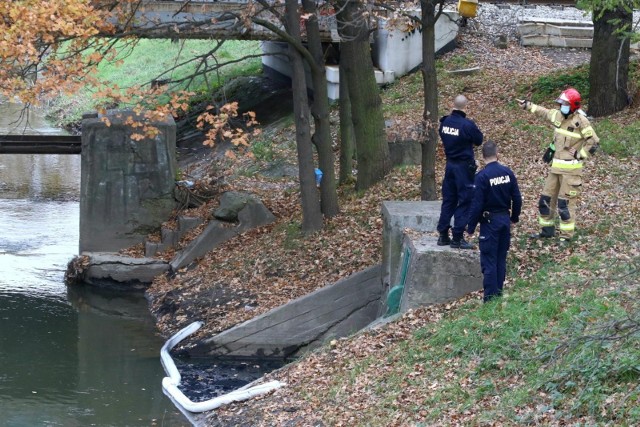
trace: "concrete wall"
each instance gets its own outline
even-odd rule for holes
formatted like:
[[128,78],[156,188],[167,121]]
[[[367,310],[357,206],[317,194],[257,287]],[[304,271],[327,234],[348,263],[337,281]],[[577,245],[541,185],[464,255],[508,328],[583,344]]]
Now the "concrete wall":
[[[372,54],[375,70],[376,81],[380,84],[390,83],[419,66],[422,62],[422,34],[418,31],[408,32],[388,28],[386,20],[379,20],[380,29],[374,33],[372,45]],[[262,63],[267,73],[278,73],[285,76],[290,77],[290,64],[286,55],[288,44],[281,42],[262,42],[262,51],[267,55],[263,56]],[[445,11],[436,23],[436,52],[453,43],[458,32],[458,13],[454,11]],[[339,68],[335,65],[329,65],[325,67],[328,86],[328,97],[332,100],[339,100]]]
[[437,246],[437,236],[423,235],[419,237],[411,237],[407,234],[404,238],[403,244],[408,250],[410,256],[404,282],[404,288],[400,304],[400,312],[404,312],[410,309],[456,300],[469,293],[483,289],[483,276],[481,270],[478,250],[468,250],[452,249],[448,246]]
[[[415,30],[411,32],[402,31],[399,29],[389,28],[388,20],[379,19],[379,30],[374,33],[374,41],[372,51],[374,64],[382,70],[393,71],[395,77],[403,76],[420,65],[422,61],[422,32]],[[444,48],[455,39],[458,33],[458,22],[459,14],[454,11],[445,11],[436,22],[435,29],[435,48],[436,52]],[[420,11],[415,11],[415,16],[420,17]]]
[[113,111],[106,116],[110,123],[108,127],[101,117],[85,118],[82,123],[82,148],[79,253],[88,251],[99,252],[113,252],[143,242],[148,233],[157,229],[170,215],[176,204],[173,194],[177,165],[175,156],[176,128],[174,121],[170,116],[163,122],[154,123],[160,132],[155,138],[138,141],[131,140],[132,128],[124,123],[132,113]]
[[[210,338],[201,341],[188,351],[191,356],[291,358],[319,346],[333,338],[346,336],[362,330],[381,318],[414,308],[450,301],[482,288],[482,278],[478,251],[453,249],[448,246],[436,246],[437,238],[434,233],[439,216],[441,201],[385,201],[382,206],[383,226],[383,265],[372,267],[274,309]],[[394,309],[389,309],[388,294],[393,294]],[[404,233],[407,228],[425,233]],[[395,292],[389,292],[389,284],[393,281]],[[403,253],[408,255],[406,265],[402,257]]]
[[331,339],[352,334],[362,329],[376,319],[381,291],[379,266],[374,266],[288,303],[199,343],[189,353],[194,356],[263,357],[286,358],[298,355],[302,351],[317,347]]
[[425,232],[432,232],[436,230],[440,212],[441,201],[383,201],[381,210],[383,222],[382,263],[382,281],[385,291],[395,284],[391,282],[397,280],[405,228]]

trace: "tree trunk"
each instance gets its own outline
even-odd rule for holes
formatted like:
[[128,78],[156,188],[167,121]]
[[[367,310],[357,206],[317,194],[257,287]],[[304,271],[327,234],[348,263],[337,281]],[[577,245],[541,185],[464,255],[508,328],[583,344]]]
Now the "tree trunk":
[[342,48],[340,66],[345,68],[350,99],[356,146],[357,166],[357,175],[356,190],[362,190],[367,189],[384,178],[391,168],[390,155],[385,133],[381,99],[375,77],[369,39],[369,27],[363,5],[360,1],[346,0],[338,0],[338,30],[343,41]]
[[311,70],[314,96],[311,111],[314,119],[315,131],[312,139],[316,147],[318,155],[319,168],[323,174],[320,188],[321,196],[321,211],[327,217],[332,217],[340,213],[336,188],[335,169],[335,159],[332,147],[326,74],[315,1],[311,0],[301,0],[305,13],[310,14],[309,18],[306,22],[308,48],[316,64],[309,64]]
[[355,139],[351,113],[351,105],[348,88],[348,82],[344,71],[344,67],[339,67],[339,100],[340,130],[340,165],[339,180],[340,184],[344,184],[353,180],[353,160],[355,152]]
[[422,42],[422,65],[421,69],[423,80],[424,102],[422,129],[423,133],[421,167],[421,200],[437,200],[435,177],[436,151],[438,140],[438,97],[437,74],[435,64],[435,24],[437,18],[435,14],[436,0],[421,0]]
[[[301,55],[293,46],[289,44],[289,53],[292,65],[292,82],[294,113],[294,119],[296,127],[296,140],[299,169],[299,176],[302,208],[303,212],[302,231],[308,233],[322,229],[323,221],[315,182],[313,156],[307,92],[303,62]],[[287,31],[295,40],[300,40],[300,15],[297,0],[286,0],[286,9]]]
[[[594,9],[594,29],[593,42],[591,54],[589,80],[590,87],[588,111],[591,116],[598,117],[608,115],[623,109],[629,104],[628,82],[630,47],[630,42],[628,36],[616,34],[616,29],[621,28],[625,25],[630,28],[632,21],[632,14],[621,7],[614,10],[605,10],[599,18],[600,12]],[[608,21],[615,20],[620,20],[618,24],[613,24]]]

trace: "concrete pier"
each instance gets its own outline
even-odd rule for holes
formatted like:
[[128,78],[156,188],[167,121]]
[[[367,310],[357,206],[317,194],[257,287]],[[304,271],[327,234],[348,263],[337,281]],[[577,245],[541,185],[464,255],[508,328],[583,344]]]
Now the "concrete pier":
[[[134,113],[114,110],[103,117],[88,117],[82,121],[82,148],[79,252],[115,252],[142,242],[149,233],[158,229],[169,216],[177,203],[173,195],[177,165],[175,154],[176,126],[171,115],[162,122],[152,123],[160,131],[155,138],[136,141],[130,138],[134,130],[127,121]],[[145,120],[139,116],[134,120]]]

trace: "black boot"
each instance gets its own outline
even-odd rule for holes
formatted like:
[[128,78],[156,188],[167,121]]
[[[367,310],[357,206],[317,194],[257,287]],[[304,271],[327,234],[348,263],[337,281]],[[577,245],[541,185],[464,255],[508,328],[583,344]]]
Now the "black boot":
[[451,244],[451,240],[449,236],[449,228],[447,228],[443,231],[439,231],[439,237],[437,243],[438,246],[444,246],[449,245]]
[[555,237],[555,226],[545,226],[547,227],[542,227],[541,231],[538,233],[534,233],[530,235],[530,238],[534,239],[545,238],[550,238]]
[[460,249],[475,249],[475,246],[468,242],[462,237],[454,237],[451,241],[450,246],[451,248]]

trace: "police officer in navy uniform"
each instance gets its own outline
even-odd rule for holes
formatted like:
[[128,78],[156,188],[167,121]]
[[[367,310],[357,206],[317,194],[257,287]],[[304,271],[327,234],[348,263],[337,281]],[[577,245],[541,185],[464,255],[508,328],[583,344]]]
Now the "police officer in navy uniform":
[[[445,116],[440,119],[439,134],[442,140],[446,161],[444,177],[442,184],[442,205],[437,229],[439,236],[437,244],[441,246],[448,245],[453,248],[472,249],[475,247],[467,242],[463,236],[468,217],[468,213],[473,189],[473,181],[477,167],[474,155],[474,146],[480,146],[483,141],[483,134],[472,120],[468,119],[464,110],[469,102],[464,95],[458,95],[454,100],[454,108],[450,115]],[[455,219],[451,239],[449,232],[452,217]]]
[[506,259],[511,237],[511,225],[518,222],[522,206],[522,199],[515,175],[511,169],[499,163],[497,153],[497,144],[492,141],[487,141],[482,148],[482,154],[486,167],[475,176],[475,188],[469,213],[469,221],[467,227],[467,233],[473,234],[478,223],[480,223],[480,232],[479,241],[481,266],[483,275],[484,303],[501,294],[506,274]]

